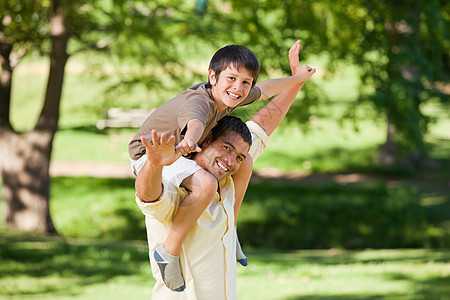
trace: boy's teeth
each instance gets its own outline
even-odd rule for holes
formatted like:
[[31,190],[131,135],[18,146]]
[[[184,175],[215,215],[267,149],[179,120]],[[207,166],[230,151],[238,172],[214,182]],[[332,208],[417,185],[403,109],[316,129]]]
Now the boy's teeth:
[[238,99],[240,96],[236,94],[229,92],[228,93],[229,95],[234,98]]

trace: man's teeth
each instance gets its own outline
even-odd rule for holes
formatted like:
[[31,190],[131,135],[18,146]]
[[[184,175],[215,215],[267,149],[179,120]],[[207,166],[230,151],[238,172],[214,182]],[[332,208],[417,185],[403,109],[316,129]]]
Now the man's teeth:
[[217,164],[224,172],[228,172],[229,170],[230,169],[226,168],[226,166],[220,162],[217,163]]

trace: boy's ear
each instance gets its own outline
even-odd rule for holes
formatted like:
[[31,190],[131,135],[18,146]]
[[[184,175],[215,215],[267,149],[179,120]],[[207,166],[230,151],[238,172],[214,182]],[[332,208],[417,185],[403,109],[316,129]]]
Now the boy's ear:
[[211,85],[215,85],[217,81],[216,75],[214,70],[210,69],[208,74],[209,78],[209,82]]

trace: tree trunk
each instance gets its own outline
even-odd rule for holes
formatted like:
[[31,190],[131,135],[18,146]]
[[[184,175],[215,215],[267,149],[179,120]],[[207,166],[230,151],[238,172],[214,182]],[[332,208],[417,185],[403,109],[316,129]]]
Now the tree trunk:
[[0,61],[1,65],[0,84],[0,128],[3,127],[10,128],[10,117],[9,117],[11,98],[11,88],[12,72],[12,68],[10,58],[11,53],[12,49],[12,45],[5,42],[0,42]]
[[34,130],[22,136],[10,130],[2,131],[0,143],[1,171],[3,183],[3,196],[5,200],[6,208],[6,222],[8,227],[20,230],[56,234],[50,215],[49,206],[49,189],[50,185],[49,170],[49,144],[51,144],[52,134],[49,132],[41,132]]
[[424,152],[418,149],[413,150],[401,155],[398,145],[393,138],[395,134],[395,125],[388,118],[387,132],[386,136],[386,140],[380,151],[378,155],[378,163],[385,166],[393,166],[395,165],[400,166],[409,170],[421,169],[424,170],[434,170],[439,167],[435,160],[430,157]]
[[[14,132],[9,122],[5,122],[1,113],[2,121],[0,125],[0,166],[3,183],[3,195],[7,207],[6,211],[7,225],[12,228],[28,231],[57,234],[50,215],[49,205],[50,193],[50,183],[49,168],[53,139],[58,125],[59,113],[65,66],[68,56],[66,52],[68,39],[68,34],[64,22],[64,11],[60,2],[56,0],[52,2],[52,10],[53,14],[50,23],[51,31],[52,49],[50,55],[50,69],[44,105],[36,125],[33,130],[24,135],[20,135]],[[5,109],[2,101],[0,108]]]

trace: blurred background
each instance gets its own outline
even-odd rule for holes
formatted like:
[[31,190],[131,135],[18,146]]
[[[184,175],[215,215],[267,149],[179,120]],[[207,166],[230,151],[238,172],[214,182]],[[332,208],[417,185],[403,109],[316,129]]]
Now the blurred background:
[[[144,218],[134,202],[134,180],[129,170],[127,146],[143,119],[150,111],[193,84],[207,80],[209,60],[216,51],[227,44],[241,44],[253,50],[261,64],[260,80],[290,75],[288,50],[295,41],[301,39],[300,62],[317,68],[317,73],[305,84],[280,128],[273,135],[270,147],[255,164],[253,176],[238,218],[238,234],[251,265],[238,269],[239,299],[450,299],[450,116],[449,103],[450,43],[449,34],[450,4],[444,0],[356,1],[255,0],[241,1],[183,0],[119,1],[33,1],[5,0],[0,3],[0,164],[2,193],[0,199],[0,299],[97,299],[101,297],[149,299],[154,281],[148,261]],[[234,111],[246,121],[268,101]]]

